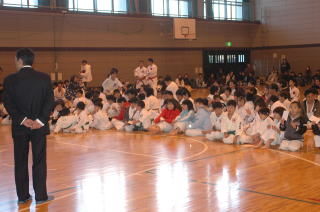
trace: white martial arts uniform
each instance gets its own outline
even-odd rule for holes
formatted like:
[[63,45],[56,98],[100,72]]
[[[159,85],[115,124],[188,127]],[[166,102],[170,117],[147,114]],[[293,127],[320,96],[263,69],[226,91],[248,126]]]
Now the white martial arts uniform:
[[76,107],[79,102],[83,102],[85,104],[85,108],[88,114],[92,113],[94,110],[94,106],[93,102],[89,99],[85,97],[79,97],[81,98],[76,98],[73,103],[73,106]]
[[234,96],[231,95],[231,94],[227,97],[225,94],[226,93],[221,94],[220,96],[225,104],[230,100],[234,100]]
[[144,102],[145,104],[145,109],[151,112],[152,117],[153,119],[157,117],[160,114],[161,106],[159,99],[158,100],[155,96],[151,95],[151,96],[145,98]]
[[[242,119],[242,121],[243,125],[246,125],[250,123],[254,120],[255,115],[254,108],[254,104],[250,101],[248,102],[246,102],[244,106],[240,107],[240,108],[238,107],[236,111]],[[250,111],[250,113],[246,112],[249,111]]]
[[54,90],[54,97],[56,101],[59,100],[63,100],[65,97],[65,92],[66,92],[64,88],[61,88],[59,92],[59,88],[57,86]]
[[166,90],[169,91],[171,91],[172,92],[175,99],[177,99],[176,94],[176,92],[179,88],[177,84],[175,82],[171,81],[171,83],[167,86]]
[[290,92],[290,96],[292,100],[292,102],[295,101],[299,101],[300,95],[300,90],[296,87],[291,88],[290,86],[289,90]]
[[148,85],[150,85],[151,89],[152,87],[154,91],[154,95],[157,96],[157,88],[158,82],[157,75],[158,69],[157,65],[153,64],[151,65],[149,65],[147,69],[147,73],[146,77]]
[[81,73],[80,74],[82,78],[82,82],[91,82],[92,80],[92,74],[91,65],[87,64],[85,65],[81,65],[81,71],[80,69]]
[[102,110],[100,110],[93,115],[93,120],[91,124],[90,123],[90,127],[100,130],[107,130],[112,128],[113,127],[110,121],[109,120],[108,116],[106,112]]
[[111,106],[108,102],[104,102],[106,103],[103,106],[103,110],[107,112],[108,117],[112,118],[119,115],[120,111],[120,108],[118,103],[112,103]]
[[233,143],[235,136],[240,136],[242,133],[242,120],[240,116],[235,111],[230,120],[227,112],[224,113],[221,121],[221,132],[224,133],[228,133],[229,135],[227,138],[223,138],[223,142],[226,144],[233,144]]
[[268,127],[268,126],[273,127],[271,126],[275,126],[274,123],[274,121],[269,117],[268,116],[265,120],[261,120],[260,118],[260,122],[259,126],[256,127],[256,132],[259,133],[260,137],[264,142],[265,144],[268,140],[272,139],[273,141],[273,143],[276,139],[276,135],[275,131],[270,128],[269,130]]
[[117,77],[114,81],[111,77],[111,76],[105,80],[102,84],[103,90],[103,92],[109,95],[112,95],[114,91],[114,90],[119,89],[123,87],[123,85],[119,80]]
[[145,78],[147,75],[147,69],[144,65],[143,67],[138,66],[134,71],[134,75],[137,79],[136,86],[137,89],[140,89],[143,85],[147,85],[147,80]]
[[125,130],[128,132],[135,130],[133,129],[135,128],[143,130],[147,130],[151,125],[152,115],[151,117],[151,112],[146,110],[147,109],[143,109],[139,112],[138,110],[137,112],[134,116],[133,120],[138,121],[140,121],[134,125],[129,125],[125,126]]
[[277,101],[274,103],[272,105],[270,109],[270,116],[273,117],[273,113],[274,109],[278,107],[282,107],[286,110],[290,109],[288,108],[282,103],[281,102],[279,99],[278,101]]
[[91,123],[92,123],[92,116],[90,116],[88,115],[86,110],[82,111],[81,110],[80,114],[76,114],[76,124],[73,128],[73,130],[77,133],[83,133],[88,131]]
[[212,140],[222,140],[224,136],[224,135],[221,131],[221,125],[223,114],[222,114],[219,116],[217,116],[215,112],[212,112],[210,116],[210,118],[212,125],[212,129],[216,130],[205,135],[208,140],[214,141]]
[[56,125],[55,123],[54,130],[53,128],[54,133],[59,133],[61,131],[65,133],[67,133],[71,132],[71,128],[72,130],[75,125],[76,125],[77,121],[77,117],[73,115],[70,115],[66,116],[62,116],[58,119]]

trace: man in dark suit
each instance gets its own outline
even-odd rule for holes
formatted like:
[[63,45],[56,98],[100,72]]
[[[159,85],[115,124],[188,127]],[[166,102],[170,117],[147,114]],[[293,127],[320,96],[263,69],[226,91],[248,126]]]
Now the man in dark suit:
[[49,132],[48,120],[53,106],[54,98],[50,77],[43,73],[33,70],[32,66],[34,59],[34,53],[29,49],[25,48],[19,50],[16,54],[15,62],[18,72],[10,75],[4,79],[4,92],[3,96],[4,106],[12,118],[12,135],[14,143],[15,178],[16,188],[19,204],[25,203],[32,199],[29,190],[28,157],[29,147],[30,140],[32,145],[33,165],[32,169],[33,175],[33,185],[35,193],[35,199],[37,204],[41,204],[48,201],[52,200],[54,196],[48,196],[46,186],[47,171],[46,158],[46,136]]

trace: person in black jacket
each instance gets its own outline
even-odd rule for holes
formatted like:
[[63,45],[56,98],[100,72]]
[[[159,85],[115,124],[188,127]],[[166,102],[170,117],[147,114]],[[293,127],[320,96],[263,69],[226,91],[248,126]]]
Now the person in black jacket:
[[290,112],[287,120],[282,120],[280,126],[280,130],[285,132],[284,133],[284,138],[281,143],[279,149],[282,150],[296,151],[300,149],[303,145],[304,140],[304,136],[303,136],[307,129],[307,125],[308,119],[304,114],[300,103],[296,101],[291,103],[290,108]]
[[4,92],[3,97],[4,105],[9,114],[12,118],[12,135],[14,143],[15,178],[16,188],[19,205],[31,200],[29,190],[28,158],[29,144],[30,140],[32,144],[33,164],[32,173],[33,179],[33,185],[35,192],[35,198],[37,205],[53,199],[53,196],[48,196],[46,185],[47,172],[46,157],[46,135],[50,133],[48,123],[54,100],[53,90],[49,75],[34,70],[32,66],[34,59],[34,53],[29,49],[25,48],[17,51],[15,61],[17,72],[6,77],[4,81]]

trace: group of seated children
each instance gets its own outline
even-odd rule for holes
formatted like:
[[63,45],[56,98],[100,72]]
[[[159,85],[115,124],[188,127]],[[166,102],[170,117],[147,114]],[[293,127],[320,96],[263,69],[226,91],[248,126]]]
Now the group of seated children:
[[[77,91],[74,99],[70,98],[57,99],[50,121],[51,130],[55,133],[84,133],[90,129],[105,130],[113,129],[127,131],[147,131],[152,134],[167,133],[171,135],[184,134],[188,136],[202,136],[211,141],[221,141],[226,144],[254,144],[258,148],[279,145],[280,150],[297,151],[303,146],[304,134],[307,129],[312,129],[315,135],[315,146],[320,148],[320,118],[320,104],[317,98],[319,88],[313,87],[306,90],[305,95],[306,99],[299,103],[299,89],[290,81],[287,92],[279,89],[280,85],[275,84],[262,86],[263,89],[258,92],[253,82],[246,84],[237,84],[233,81],[227,82],[227,87],[215,81],[210,89],[210,95],[206,98],[198,98],[193,100],[190,93],[186,88],[176,86],[169,76],[164,79],[169,89],[163,88],[155,97],[153,88],[146,86],[141,86],[138,90],[133,86],[121,90],[115,89],[111,95],[103,93],[103,89],[97,88],[87,90],[85,94],[83,90]],[[4,108],[0,105],[0,113],[4,121],[8,116]]]

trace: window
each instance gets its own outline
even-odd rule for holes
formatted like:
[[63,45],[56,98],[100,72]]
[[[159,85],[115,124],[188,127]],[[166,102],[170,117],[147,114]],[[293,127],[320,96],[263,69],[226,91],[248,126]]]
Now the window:
[[224,63],[224,55],[222,54],[218,54],[220,55],[211,55],[207,56],[209,57],[209,63],[214,64],[214,63],[216,64],[220,64]]
[[13,7],[17,7],[32,8],[37,8],[38,6],[38,0],[3,0],[3,6]]
[[[243,20],[243,7],[244,5],[243,0],[215,0],[209,1],[205,0],[203,1],[204,7],[204,18],[211,17],[216,20],[236,20],[240,21]],[[210,17],[207,13],[208,9],[211,14]]]
[[243,54],[239,54],[238,57],[238,63],[245,63],[246,62],[245,57],[245,55]]
[[69,0],[69,10],[78,11],[94,12],[109,13],[126,13],[127,11],[127,0]]
[[152,11],[152,15],[159,16],[163,16],[182,17],[188,17],[189,13],[189,0],[151,0],[152,6],[151,4]]
[[227,63],[237,63],[237,59],[236,55],[232,54],[231,55],[227,55]]

